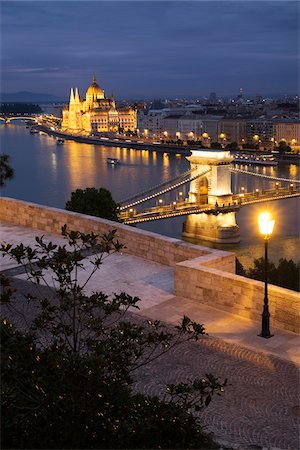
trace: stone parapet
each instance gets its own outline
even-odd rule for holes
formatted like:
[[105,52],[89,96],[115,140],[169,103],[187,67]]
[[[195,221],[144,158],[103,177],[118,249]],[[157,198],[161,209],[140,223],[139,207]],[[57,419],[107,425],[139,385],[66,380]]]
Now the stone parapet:
[[[225,311],[253,320],[260,321],[263,307],[264,293],[264,283],[237,275],[231,271],[232,267],[227,258],[215,251],[212,254],[203,256],[189,261],[184,261],[177,264],[175,270],[174,281],[175,295],[195,300]],[[297,292],[276,286],[270,284],[268,289],[269,309],[272,320],[272,326],[277,328],[294,332],[299,334],[300,328],[300,296]]]
[[138,229],[112,221],[55,208],[42,206],[37,204],[4,197],[0,199],[0,205],[1,219],[8,222],[44,231],[50,233],[60,234],[63,225],[67,224],[68,228],[72,230],[80,231],[84,233],[93,232],[97,234],[107,233],[113,229],[117,229],[117,235],[120,242],[125,245],[124,252],[169,266],[174,266],[178,262],[191,259],[197,257],[210,253],[210,249],[203,247],[187,243],[181,240],[168,237]]

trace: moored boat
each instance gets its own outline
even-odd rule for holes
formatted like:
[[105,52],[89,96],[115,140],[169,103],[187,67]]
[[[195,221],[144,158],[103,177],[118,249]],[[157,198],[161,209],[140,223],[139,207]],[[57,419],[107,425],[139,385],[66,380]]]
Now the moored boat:
[[64,140],[60,138],[56,138],[58,139],[56,141],[57,145],[62,145],[64,142]]
[[273,155],[261,155],[255,156],[257,155],[241,154],[242,155],[236,154],[233,162],[235,163],[242,164],[255,165],[274,166],[278,165],[278,163]]

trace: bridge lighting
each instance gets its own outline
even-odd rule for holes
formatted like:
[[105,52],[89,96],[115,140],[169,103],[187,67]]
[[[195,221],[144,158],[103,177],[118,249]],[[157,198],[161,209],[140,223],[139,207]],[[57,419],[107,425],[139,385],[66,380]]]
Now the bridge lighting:
[[253,140],[255,141],[259,141],[259,137],[257,134],[253,136]]
[[273,231],[274,227],[275,221],[268,212],[263,212],[265,213],[260,214],[258,218],[258,222],[259,230],[261,234],[264,238],[265,256],[265,278],[264,301],[264,306],[262,316],[262,325],[261,332],[258,336],[265,338],[270,338],[274,335],[270,333],[269,321],[270,323],[270,315],[268,307],[268,242]]
[[240,188],[242,193],[244,193],[245,189],[246,188],[242,187]]
[[255,189],[256,196],[257,195],[259,194],[259,189]]
[[279,183],[277,182],[276,181],[275,186],[275,187],[277,191],[279,187]]
[[204,132],[202,135],[203,138],[208,138],[209,136],[207,132]]
[[166,131],[163,132],[163,133],[166,138],[168,136],[168,132]]
[[290,183],[290,190],[293,191],[294,184],[292,183]]
[[181,133],[178,131],[177,130],[176,135],[177,139],[181,139],[180,138]]

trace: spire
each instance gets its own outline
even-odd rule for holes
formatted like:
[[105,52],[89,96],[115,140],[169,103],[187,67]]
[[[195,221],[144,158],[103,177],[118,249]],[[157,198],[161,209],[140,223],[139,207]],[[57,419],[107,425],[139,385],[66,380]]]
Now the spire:
[[93,83],[96,83],[96,77],[94,73],[93,76]]
[[74,93],[73,88],[71,88],[70,97],[70,103],[74,102],[75,98],[74,97]]
[[75,95],[75,102],[79,102],[80,100],[78,90],[78,88],[76,88]]

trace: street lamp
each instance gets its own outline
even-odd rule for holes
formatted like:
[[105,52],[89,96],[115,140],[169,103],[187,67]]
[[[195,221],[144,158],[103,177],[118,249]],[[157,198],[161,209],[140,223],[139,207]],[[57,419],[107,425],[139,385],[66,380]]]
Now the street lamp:
[[270,338],[275,335],[270,333],[269,323],[270,321],[270,315],[268,307],[268,270],[267,272],[268,266],[268,243],[269,239],[272,234],[275,222],[275,221],[268,212],[263,212],[258,218],[258,224],[260,233],[264,236],[265,258],[265,278],[264,301],[264,306],[262,316],[262,327],[261,332],[258,336],[265,338]]

